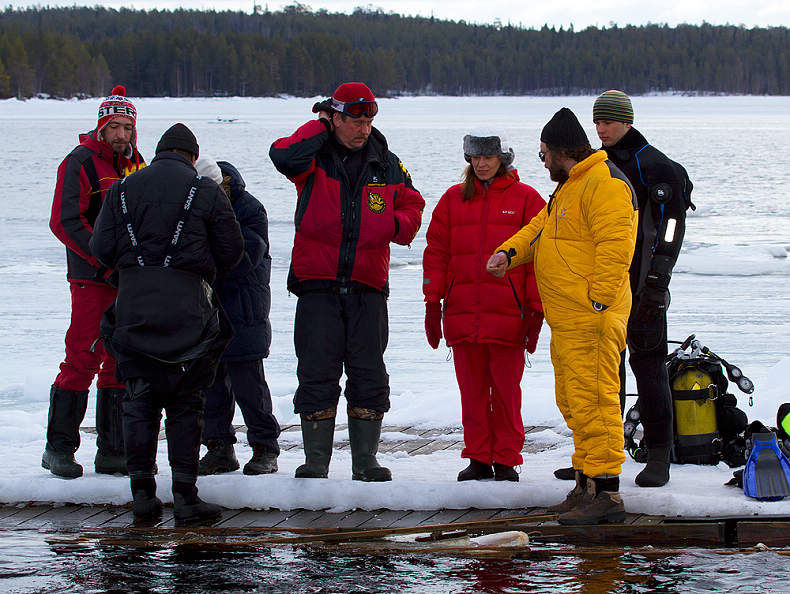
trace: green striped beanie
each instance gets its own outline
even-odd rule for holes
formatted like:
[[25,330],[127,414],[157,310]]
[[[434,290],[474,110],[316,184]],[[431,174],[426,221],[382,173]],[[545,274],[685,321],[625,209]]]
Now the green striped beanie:
[[617,90],[608,90],[603,93],[596,99],[593,109],[593,121],[604,120],[616,121],[633,124],[633,110],[631,102],[628,96],[624,92]]

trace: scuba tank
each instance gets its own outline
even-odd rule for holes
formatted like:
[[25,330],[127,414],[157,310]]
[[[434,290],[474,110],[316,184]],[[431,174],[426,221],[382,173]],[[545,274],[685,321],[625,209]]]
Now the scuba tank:
[[[674,419],[674,444],[671,462],[695,464],[716,464],[722,460],[732,467],[742,466],[745,462],[745,442],[742,435],[748,423],[746,414],[738,408],[735,396],[727,392],[728,380],[734,382],[743,393],[751,394],[754,389],[753,383],[735,366],[730,364],[701,344],[692,333],[684,342],[670,341],[681,346],[667,356],[666,363],[673,403]],[[646,459],[646,448],[634,438],[640,419],[638,402],[628,411],[624,425],[625,449],[638,463]],[[749,405],[753,402],[750,396]]]

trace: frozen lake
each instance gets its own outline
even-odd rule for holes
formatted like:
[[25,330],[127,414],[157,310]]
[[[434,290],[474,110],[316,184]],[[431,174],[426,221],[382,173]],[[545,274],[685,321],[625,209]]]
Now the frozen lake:
[[[744,395],[737,393],[748,415],[773,425],[777,404],[790,398],[785,388],[790,358],[790,97],[701,97],[657,96],[633,98],[637,127],[658,148],[685,165],[695,185],[693,199],[698,211],[689,214],[685,245],[671,284],[670,337],[681,340],[692,332],[714,351],[740,367],[756,382],[755,407],[749,410]],[[36,477],[36,487],[0,481],[0,502],[29,494],[45,500],[91,500],[90,491],[103,493],[92,500],[128,501],[128,485],[121,479],[111,484],[87,473],[79,494],[64,493],[63,484],[37,468],[44,437],[49,388],[63,355],[63,337],[70,318],[64,248],[49,231],[48,224],[57,165],[77,143],[77,134],[94,128],[99,100],[75,101],[0,101],[0,274],[0,444],[19,450],[19,460],[0,462],[1,474]],[[497,126],[513,140],[520,177],[546,197],[554,187],[537,156],[540,129],[556,110],[567,105],[579,116],[594,146],[599,146],[591,120],[593,97],[523,97],[467,98],[424,97],[382,100],[375,124],[411,173],[427,204],[421,230],[410,248],[393,245],[390,281],[390,340],[386,358],[391,379],[392,408],[384,423],[441,427],[460,425],[459,395],[447,349],[430,350],[424,338],[420,264],[431,210],[447,187],[458,181],[465,164],[461,150],[462,135],[480,125]],[[265,365],[280,422],[295,423],[291,402],[296,385],[292,327],[296,298],[287,294],[285,281],[292,242],[295,192],[291,183],[275,171],[268,157],[269,144],[310,118],[313,99],[235,99],[132,99],[138,108],[138,147],[149,161],[160,134],[177,120],[186,123],[197,135],[203,153],[237,165],[252,192],[268,209],[272,258],[272,349]],[[559,426],[548,347],[549,332],[546,326],[523,382],[525,423]],[[569,438],[555,434],[557,455],[542,458],[540,468],[548,479],[552,465],[567,461]],[[435,459],[451,484],[462,462],[452,455]],[[92,469],[92,441],[86,438],[77,458]],[[213,500],[232,506],[237,500],[221,500],[222,484],[208,482],[205,494],[215,493]],[[423,484],[436,472],[424,468],[411,474],[401,460],[408,478]],[[550,492],[542,492],[538,499],[558,499],[568,486],[555,481]],[[283,482],[300,460],[280,457]],[[666,492],[662,512],[684,507]],[[723,466],[709,482],[719,486],[729,473]],[[458,504],[475,504],[474,491],[459,499]],[[632,477],[639,467],[628,461],[624,477]],[[685,486],[681,471],[670,485]],[[85,423],[93,425],[93,399]],[[526,470],[540,464],[527,458]],[[166,458],[160,457],[159,469],[167,469]],[[790,509],[784,502],[769,510]],[[368,502],[364,495],[348,505]],[[432,495],[426,493],[423,505],[430,505]]]

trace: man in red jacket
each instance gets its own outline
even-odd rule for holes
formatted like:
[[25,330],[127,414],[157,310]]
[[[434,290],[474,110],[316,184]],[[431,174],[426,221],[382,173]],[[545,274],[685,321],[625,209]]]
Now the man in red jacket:
[[294,398],[295,412],[300,414],[307,463],[295,470],[298,478],[326,478],[331,457],[336,411],[340,393],[339,381],[345,367],[349,430],[352,458],[352,479],[367,481],[391,481],[391,472],[376,462],[383,415],[389,408],[389,379],[383,358],[388,339],[387,297],[390,242],[409,245],[419,229],[424,201],[412,184],[410,176],[396,155],[389,151],[385,137],[371,125],[379,107],[370,89],[364,83],[354,82],[341,84],[331,97],[312,107],[319,117],[302,125],[290,136],[274,141],[269,154],[276,168],[295,184],[298,196],[295,218],[296,229],[287,289],[298,296],[294,335],[299,385]]
[[86,412],[89,387],[97,374],[96,428],[98,449],[95,460],[96,473],[126,473],[121,422],[121,400],[125,387],[114,376],[115,361],[105,352],[102,342],[97,342],[101,315],[115,299],[116,290],[112,284],[111,273],[92,256],[89,246],[94,224],[107,191],[113,183],[143,166],[144,162],[136,148],[136,108],[125,96],[125,87],[118,85],[99,107],[97,126],[93,131],[79,136],[80,143],[59,165],[50,222],[50,229],[66,247],[71,299],[71,322],[65,338],[66,355],[51,389],[47,431],[47,443],[42,459],[42,466],[61,478],[77,478],[83,474],[82,466],[75,461],[74,454],[80,445],[79,428]]

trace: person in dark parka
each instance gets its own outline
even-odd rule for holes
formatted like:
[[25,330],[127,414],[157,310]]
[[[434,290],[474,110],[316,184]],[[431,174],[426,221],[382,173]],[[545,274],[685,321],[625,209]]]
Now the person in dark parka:
[[271,258],[269,254],[268,219],[265,207],[246,188],[242,176],[232,164],[224,161],[215,162],[211,157],[201,156],[196,163],[197,172],[218,182],[229,197],[244,238],[244,251],[241,261],[226,277],[217,282],[215,289],[234,329],[234,336],[222,358],[214,384],[206,390],[205,425],[203,440],[209,451],[200,461],[199,474],[207,475],[233,471],[239,468],[233,445],[237,441],[232,423],[236,402],[242,412],[247,430],[247,438],[254,455],[244,467],[244,474],[253,475],[277,472],[277,458],[280,451],[277,439],[280,433],[280,427],[273,413],[271,394],[266,381],[262,359],[268,357],[271,340],[271,325],[269,319],[271,296],[270,290]]
[[204,403],[201,391],[212,383],[219,359],[232,333],[211,287],[217,276],[228,273],[238,262],[244,245],[240,229],[226,195],[214,181],[197,175],[194,164],[200,150],[192,132],[182,124],[176,124],[166,131],[156,147],[156,158],[137,176],[131,176],[111,187],[95,225],[91,246],[92,254],[105,265],[119,270],[118,298],[102,319],[102,337],[117,361],[116,376],[127,385],[123,406],[123,427],[135,517],[156,517],[163,505],[156,495],[155,460],[162,409],[166,410],[166,431],[176,520],[185,521],[219,518],[220,507],[200,500],[196,487]]

